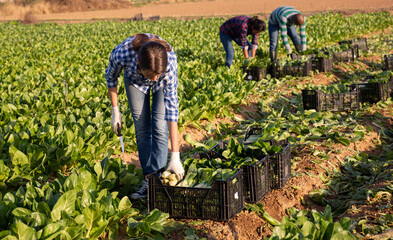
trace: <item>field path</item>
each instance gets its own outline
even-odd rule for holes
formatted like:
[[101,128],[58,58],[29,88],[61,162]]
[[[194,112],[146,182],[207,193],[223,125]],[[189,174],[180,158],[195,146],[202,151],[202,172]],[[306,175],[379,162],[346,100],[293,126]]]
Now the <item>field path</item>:
[[[285,0],[216,0],[201,0],[183,2],[183,0],[169,0],[169,3],[156,3],[139,7],[123,9],[75,12],[67,13],[41,14],[34,15],[39,20],[45,21],[52,20],[82,20],[105,19],[130,19],[138,14],[142,14],[145,19],[154,16],[160,16],[161,18],[170,17],[187,17],[210,16],[217,16],[238,15],[245,14],[249,15],[256,14],[268,14],[273,10],[279,6],[290,5],[305,13],[309,12],[330,11],[376,11],[382,9],[392,11],[393,7],[393,0],[300,0],[293,1]],[[0,20],[17,20],[22,18],[16,13],[11,16],[0,16]]]

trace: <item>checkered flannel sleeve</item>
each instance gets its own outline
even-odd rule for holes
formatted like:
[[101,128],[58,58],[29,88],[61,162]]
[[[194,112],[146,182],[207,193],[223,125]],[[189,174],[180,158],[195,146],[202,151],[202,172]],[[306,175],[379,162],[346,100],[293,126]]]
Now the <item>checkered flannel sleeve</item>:
[[252,49],[257,49],[258,46],[258,42],[257,42],[259,34],[254,34],[256,35],[252,35]]
[[179,117],[179,104],[177,94],[178,80],[177,59],[175,53],[172,51],[169,55],[169,67],[165,75],[164,83],[164,102],[166,111],[165,114],[165,120],[168,121],[173,122],[177,122]]
[[118,78],[123,68],[118,59],[119,55],[118,48],[115,48],[111,53],[110,57],[109,58],[109,63],[107,68],[105,71],[105,76],[107,84],[107,87],[110,88],[117,87],[118,83]]
[[[246,21],[244,21],[241,25],[240,35],[241,39],[242,46],[240,47],[243,49],[248,50],[247,39],[248,26]],[[239,21],[241,20],[240,18]]]

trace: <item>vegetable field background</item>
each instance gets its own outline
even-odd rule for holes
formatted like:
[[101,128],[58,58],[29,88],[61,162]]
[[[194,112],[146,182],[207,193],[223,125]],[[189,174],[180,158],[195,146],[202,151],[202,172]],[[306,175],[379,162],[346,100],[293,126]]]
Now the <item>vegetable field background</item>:
[[[382,72],[382,56],[393,52],[392,15],[388,12],[372,12],[347,15],[326,12],[308,16],[308,45],[310,49],[334,45],[339,41],[359,37],[367,37],[369,46],[354,63],[336,63],[332,72],[324,73],[314,72],[311,76],[302,78],[287,77],[278,79],[268,76],[260,82],[244,80],[240,67],[243,62],[240,49],[235,49],[236,56],[234,66],[229,70],[223,66],[224,52],[219,40],[217,29],[226,18],[203,18],[191,20],[127,21],[123,22],[107,21],[63,25],[52,23],[25,25],[15,21],[0,24],[0,111],[0,239],[125,239],[129,238],[172,239],[295,239],[303,237],[307,239],[359,239],[392,237],[393,217],[393,152],[392,99],[374,104],[362,104],[360,110],[351,112],[319,112],[303,109],[301,91],[306,88],[339,91],[344,84],[359,82],[368,75],[391,76],[391,71]],[[127,196],[136,189],[143,176],[135,161],[136,146],[133,125],[122,82],[120,86],[120,105],[125,124],[123,134],[127,153],[122,155],[118,139],[111,129],[110,120],[111,114],[104,74],[110,52],[117,43],[137,32],[155,33],[169,42],[175,49],[179,62],[179,85],[181,145],[183,160],[199,149],[209,148],[219,140],[241,140],[248,126],[268,127],[273,135],[283,134],[279,129],[288,129],[292,146],[292,177],[283,189],[271,191],[259,204],[247,204],[242,212],[230,222],[222,222],[191,220],[168,220],[168,214],[155,210],[147,214],[145,202],[130,202]],[[268,58],[268,37],[265,31],[259,38],[258,58]],[[280,43],[278,52],[283,56],[285,50]]]

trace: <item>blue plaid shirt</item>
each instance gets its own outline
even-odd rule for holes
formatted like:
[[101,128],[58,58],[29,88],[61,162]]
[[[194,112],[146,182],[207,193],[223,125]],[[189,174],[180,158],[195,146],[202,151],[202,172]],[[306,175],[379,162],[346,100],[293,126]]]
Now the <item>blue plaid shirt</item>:
[[[110,55],[108,67],[105,72],[105,76],[108,88],[117,87],[118,83],[118,78],[122,70],[124,69],[124,79],[130,81],[132,85],[145,94],[147,94],[152,88],[153,93],[163,87],[165,110],[166,108],[165,117],[165,121],[177,122],[179,115],[179,104],[177,94],[178,79],[177,72],[177,57],[171,46],[172,51],[168,53],[168,65],[165,73],[162,74],[152,86],[147,86],[140,84],[145,78],[137,69],[137,53],[132,48],[132,42],[135,37],[131,36],[115,47],[112,51]],[[151,38],[152,38],[156,35],[145,33]]]

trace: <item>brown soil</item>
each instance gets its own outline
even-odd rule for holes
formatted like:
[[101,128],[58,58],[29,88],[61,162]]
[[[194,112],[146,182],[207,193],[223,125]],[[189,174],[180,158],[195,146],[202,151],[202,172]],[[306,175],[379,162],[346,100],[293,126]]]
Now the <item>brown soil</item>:
[[[34,11],[37,20],[51,20],[80,21],[98,19],[131,19],[142,14],[144,20],[153,16],[168,17],[176,17],[222,16],[246,14],[249,15],[259,14],[267,17],[270,12],[279,6],[288,5],[293,6],[306,14],[310,13],[330,11],[337,11],[346,12],[363,11],[367,12],[381,10],[387,10],[392,11],[393,7],[393,0],[348,0],[344,1],[340,0],[318,1],[308,0],[299,0],[295,2],[288,0],[279,0],[275,1],[261,0],[257,1],[253,0],[199,0],[191,1],[169,0],[161,0],[149,5],[145,5],[140,7],[130,7],[127,5],[120,9],[110,9],[91,11],[91,9],[84,11],[59,13],[55,13],[43,5],[42,8],[28,9]],[[13,10],[0,15],[0,20],[22,20],[27,10],[17,8],[11,9]]]

